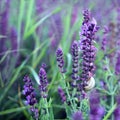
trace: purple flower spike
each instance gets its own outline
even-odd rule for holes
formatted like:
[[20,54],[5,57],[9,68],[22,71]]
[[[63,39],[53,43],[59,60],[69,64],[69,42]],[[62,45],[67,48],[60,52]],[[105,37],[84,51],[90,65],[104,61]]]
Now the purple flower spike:
[[82,32],[80,34],[81,41],[80,42],[80,46],[82,53],[82,60],[83,58],[82,65],[82,71],[80,79],[83,82],[80,85],[80,91],[82,88],[83,90],[86,85],[87,87],[87,82],[92,76],[95,70],[95,67],[94,62],[96,54],[96,49],[93,43],[94,43],[95,35],[96,31],[97,32],[99,28],[97,25],[97,23],[95,19],[93,17],[92,19],[88,10],[85,10],[83,13],[84,19],[82,25]]
[[120,74],[120,50],[117,55],[117,59],[116,63],[115,70],[116,75]]
[[58,48],[56,52],[56,54],[58,66],[60,68],[60,72],[63,73],[64,72],[63,68],[64,64],[63,53],[62,49]]
[[65,102],[66,100],[66,96],[62,88],[60,87],[58,87],[58,92],[62,100],[62,102]]
[[104,34],[101,47],[102,50],[105,51],[107,43],[107,39],[109,30],[107,26],[104,27],[104,33],[103,31]]
[[37,101],[35,97],[34,90],[31,80],[29,77],[30,76],[25,76],[24,78],[25,86],[24,84],[24,89],[23,93],[26,97],[28,104],[32,106],[36,103],[37,103]]
[[34,113],[34,117],[37,119],[39,115],[38,109],[34,107],[36,106],[34,105],[38,102],[37,101],[35,97],[33,85],[30,78],[28,77],[30,76],[25,76],[24,79],[25,84],[24,87],[23,94],[25,95],[27,102],[27,104],[31,106],[30,110]]
[[15,28],[13,27],[12,26],[10,33],[10,37],[12,50],[17,50],[18,45],[17,42],[17,32]]
[[79,52],[78,48],[79,50],[78,46],[78,42],[76,41],[74,41],[71,48],[72,56],[73,65],[72,66],[72,77],[73,81],[72,82],[72,86],[75,87],[76,85],[76,81],[78,80],[79,76],[78,77],[79,66],[79,62],[78,64],[79,60]]
[[47,98],[47,88],[48,84],[47,75],[45,69],[42,67],[41,67],[39,72],[40,84],[39,86],[41,94],[41,97],[46,98]]
[[[8,24],[9,16],[10,4],[10,0],[8,0],[4,1],[5,5],[4,3],[5,7],[5,8],[2,12],[0,9],[0,35],[5,36],[2,38],[0,38],[0,52],[6,51],[7,49],[6,44],[5,46],[8,35]],[[1,2],[0,4],[2,4]]]
[[82,113],[81,111],[78,111],[74,113],[72,117],[72,120],[83,120]]

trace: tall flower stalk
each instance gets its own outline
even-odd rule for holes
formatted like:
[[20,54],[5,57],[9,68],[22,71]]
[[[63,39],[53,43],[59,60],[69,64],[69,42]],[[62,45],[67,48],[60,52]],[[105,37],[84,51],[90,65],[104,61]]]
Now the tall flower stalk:
[[37,102],[34,91],[33,85],[31,79],[30,80],[29,76],[25,76],[24,79],[25,84],[24,87],[23,94],[25,95],[27,102],[28,105],[30,105],[30,108],[31,112],[35,115],[33,117],[37,120],[38,120],[39,114],[38,109],[34,106],[38,103]]
[[78,42],[76,41],[74,41],[71,48],[72,58],[72,78],[73,82],[72,80],[72,86],[75,87],[76,87],[77,83],[77,81],[79,78],[78,71],[79,73],[79,49]]
[[[43,119],[50,119],[49,111],[48,108],[47,95],[47,89],[48,85],[47,74],[44,68],[45,67],[41,67],[39,73],[40,83],[39,87],[41,96],[41,105],[42,109],[45,109],[46,113],[42,118]],[[41,114],[42,116],[42,113]]]
[[95,35],[95,34],[98,30],[99,26],[98,28],[97,23],[95,19],[93,18],[91,18],[90,12],[87,10],[86,9],[83,13],[84,19],[82,25],[82,32],[80,33],[80,37],[81,41],[80,42],[80,46],[82,54],[81,53],[82,59],[82,72],[80,76],[80,83],[81,81],[79,88],[81,90],[85,90],[88,85],[89,80],[90,80],[94,73],[95,69],[94,61],[95,59],[96,53],[96,49],[94,45]]
[[[65,75],[63,71],[64,62],[63,57],[63,53],[62,49],[58,49],[56,53],[58,66],[62,75],[64,83],[64,87],[67,97],[61,89],[58,91],[63,101],[65,102],[66,100],[70,102],[71,108],[70,106],[68,107],[74,114],[73,116],[77,118],[76,115],[81,116],[85,119],[88,120],[89,106],[88,97],[86,100],[86,90],[90,90],[94,87],[95,83],[95,81],[93,77],[95,69],[94,60],[95,60],[96,52],[96,48],[94,45],[95,34],[98,30],[99,26],[98,28],[97,23],[95,19],[91,17],[90,12],[87,10],[86,9],[83,13],[84,19],[82,25],[82,30],[80,34],[80,40],[81,38],[80,45],[79,47],[79,42],[75,41],[73,41],[71,49],[72,61],[72,75],[71,86],[69,86],[69,83],[65,81],[66,77],[66,73]],[[80,54],[82,58],[82,62],[80,67],[81,71],[79,71],[79,56]],[[70,88],[73,91],[69,91]],[[81,94],[83,99],[81,99]],[[81,55],[80,53],[81,50]],[[82,112],[83,114],[80,113]],[[69,114],[68,116],[69,119]],[[70,113],[66,113],[68,114]]]

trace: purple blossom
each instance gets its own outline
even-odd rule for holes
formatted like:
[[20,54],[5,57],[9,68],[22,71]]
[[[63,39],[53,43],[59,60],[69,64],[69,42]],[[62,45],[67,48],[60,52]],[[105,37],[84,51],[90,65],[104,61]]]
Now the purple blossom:
[[101,120],[105,113],[105,111],[104,106],[103,108],[100,104],[100,93],[99,95],[98,91],[93,91],[90,96],[90,120],[95,120],[93,119],[97,120]]
[[99,105],[94,105],[96,106],[91,106],[90,114],[91,112],[91,114],[96,116],[96,115],[100,117],[102,117],[104,114],[104,108],[103,107]]
[[39,115],[38,110],[39,109],[35,108],[35,104],[37,103],[37,99],[36,101],[34,90],[33,85],[30,78],[28,77],[30,76],[25,76],[24,79],[24,83],[25,81],[23,93],[25,95],[27,102],[27,104],[31,106],[30,110],[34,113],[34,117],[37,119]]
[[102,33],[104,33],[102,41],[101,49],[104,51],[106,50],[107,40],[108,35],[108,31],[109,31],[107,26],[104,27],[104,32]]
[[66,97],[65,93],[61,87],[58,87],[58,92],[62,100],[62,102],[65,102],[66,101]]
[[5,8],[0,14],[0,35],[5,36],[2,38],[0,38],[0,43],[1,41],[0,46],[0,52],[2,52],[6,50],[5,42],[6,42],[8,35],[8,25],[9,15],[10,1],[11,0],[6,0],[5,3]]
[[82,113],[81,111],[78,111],[74,113],[72,117],[72,120],[83,120]]
[[114,116],[115,120],[119,120],[120,116],[120,106],[117,106],[117,107],[114,112]]
[[117,75],[120,74],[120,50],[117,55],[117,59],[115,67],[115,72]]
[[78,77],[79,65],[79,53],[78,42],[76,41],[74,41],[71,48],[72,58],[73,65],[72,66],[72,77],[73,81],[72,82],[72,86],[74,86],[75,88],[76,84],[77,79],[78,81],[79,75]]
[[41,97],[46,98],[47,98],[47,88],[48,84],[47,75],[45,69],[42,67],[41,66],[39,73],[40,83],[39,87],[40,89]]
[[60,72],[63,73],[64,72],[63,65],[64,67],[64,62],[63,53],[62,49],[58,48],[56,52],[57,62],[59,69],[60,67]]
[[[99,91],[92,91],[90,95],[90,105],[92,106],[100,103],[100,96],[98,92]],[[93,105],[93,103],[94,103],[94,104]]]
[[37,0],[36,3],[36,10],[37,14],[38,14],[42,13],[44,9],[43,6],[45,0],[44,1],[42,0]]
[[71,25],[74,25],[75,21],[76,22],[78,14],[78,10],[77,6],[74,6],[72,13],[71,20]]
[[18,46],[17,43],[17,32],[15,28],[13,27],[12,26],[10,33],[10,37],[12,50],[16,50]]
[[80,80],[82,81],[81,85],[80,86],[81,88],[79,89],[83,89],[87,84],[87,82],[90,78],[92,74],[93,76],[94,70],[95,72],[95,67],[94,62],[96,53],[96,49],[93,43],[93,42],[95,38],[95,34],[98,30],[99,26],[98,28],[97,23],[95,19],[93,18],[91,18],[90,13],[88,10],[85,10],[83,13],[84,19],[82,25],[82,32],[80,34],[81,39],[80,43],[80,47],[82,52],[82,56],[81,54],[83,60],[82,63],[82,71]]

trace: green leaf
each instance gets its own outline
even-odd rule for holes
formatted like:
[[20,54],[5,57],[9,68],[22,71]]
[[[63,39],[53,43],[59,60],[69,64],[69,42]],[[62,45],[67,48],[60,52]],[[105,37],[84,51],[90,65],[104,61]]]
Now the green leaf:
[[26,66],[26,68],[28,68],[31,72],[35,79],[38,85],[39,83],[39,77],[35,70],[30,66]]
[[30,0],[28,6],[29,4],[27,11],[27,16],[25,30],[25,34],[30,26],[31,20],[31,19],[33,11],[34,5],[34,0]]
[[22,112],[24,110],[30,108],[28,107],[29,106],[25,107],[14,108],[3,111],[0,112],[0,115],[4,115],[16,112]]
[[34,34],[34,32],[38,26],[39,26],[47,19],[54,14],[55,14],[61,10],[61,7],[58,7],[51,12],[45,16],[37,22],[35,24],[31,25],[31,29],[30,27],[29,31],[27,31],[24,37],[25,39],[31,35],[33,32]]

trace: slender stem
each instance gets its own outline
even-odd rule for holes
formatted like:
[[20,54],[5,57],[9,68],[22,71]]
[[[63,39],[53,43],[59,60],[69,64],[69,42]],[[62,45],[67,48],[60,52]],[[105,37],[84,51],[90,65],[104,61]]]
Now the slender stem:
[[[112,94],[111,97],[111,107],[113,107],[114,103],[114,94]],[[111,117],[112,119],[110,120],[114,120],[114,118],[113,113]]]
[[106,115],[103,119],[104,120],[108,120],[108,119],[111,115],[115,109],[117,105],[116,102],[108,112]]
[[64,86],[69,100],[70,100],[70,103],[73,110],[75,111],[75,108],[71,100],[70,93],[69,95],[68,87],[65,81],[65,76],[62,72],[62,76],[64,83],[65,86]]
[[48,99],[44,98],[45,103],[45,107],[47,114],[47,118],[48,120],[50,116],[49,115],[48,105],[47,100]]

